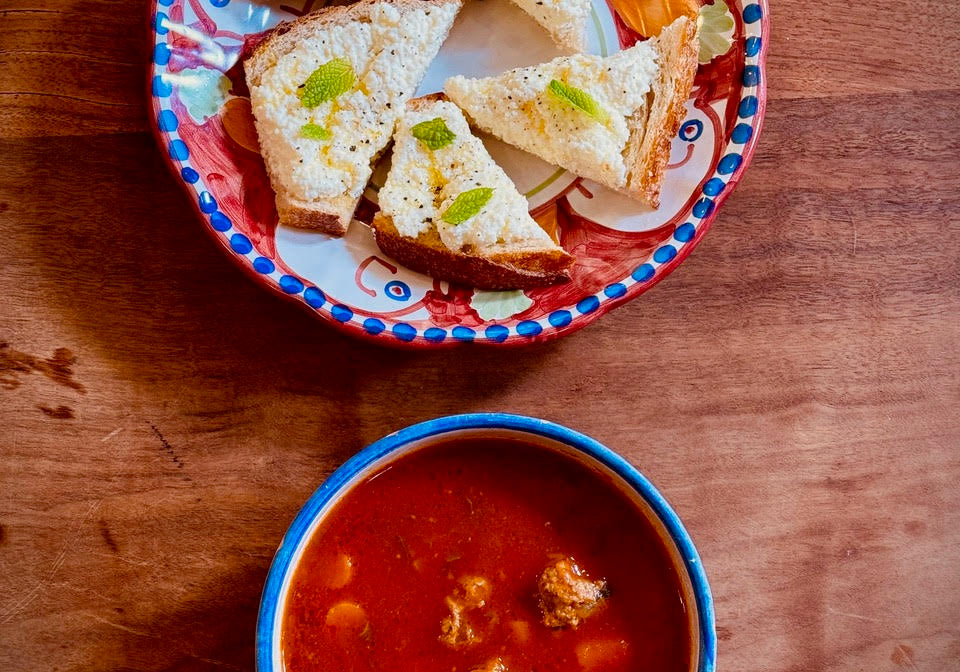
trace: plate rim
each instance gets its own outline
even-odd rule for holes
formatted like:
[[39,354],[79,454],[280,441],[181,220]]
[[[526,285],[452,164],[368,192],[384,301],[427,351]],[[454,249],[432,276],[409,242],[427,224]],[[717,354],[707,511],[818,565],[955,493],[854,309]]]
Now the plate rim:
[[[150,52],[146,70],[145,86],[151,132],[169,172],[189,198],[205,232],[237,267],[255,284],[296,305],[339,332],[367,342],[399,349],[433,349],[472,345],[513,348],[546,343],[573,333],[594,323],[602,316],[647,292],[669,275],[690,255],[713,225],[723,205],[738,185],[754,156],[764,124],[767,100],[766,67],[770,34],[769,0],[729,0],[744,3],[740,9],[741,21],[747,7],[754,5],[760,8],[759,24],[760,49],[753,57],[744,52],[744,66],[747,59],[755,58],[758,77],[755,87],[756,109],[752,116],[751,134],[740,154],[740,163],[730,174],[720,193],[710,198],[712,207],[696,227],[694,236],[675,250],[675,255],[655,268],[652,276],[636,282],[619,295],[600,298],[609,287],[623,282],[617,281],[580,299],[579,303],[592,297],[598,299],[597,306],[572,317],[566,324],[546,330],[535,320],[540,329],[527,337],[515,329],[500,338],[489,336],[486,331],[499,322],[466,328],[473,334],[468,338],[458,338],[451,333],[457,325],[447,327],[441,340],[432,340],[425,337],[426,330],[415,329],[411,338],[403,338],[380,320],[383,329],[373,333],[351,319],[343,321],[334,318],[330,311],[321,311],[320,307],[339,305],[326,300],[317,307],[311,306],[303,296],[303,290],[295,294],[284,291],[278,282],[256,271],[245,255],[234,251],[225,235],[214,229],[200,205],[198,191],[182,177],[177,160],[166,149],[164,131],[160,128],[154,83],[159,77],[154,52],[158,35],[158,15],[163,7],[172,4],[172,0],[152,0],[152,11],[147,17],[147,35]],[[654,252],[648,255],[638,267],[650,265]],[[728,133],[720,150],[726,150],[730,144]],[[748,96],[743,91],[746,87],[741,84],[741,102]],[[715,166],[709,176],[717,175]],[[549,314],[537,319],[549,319]],[[670,244],[668,239],[661,246]]]

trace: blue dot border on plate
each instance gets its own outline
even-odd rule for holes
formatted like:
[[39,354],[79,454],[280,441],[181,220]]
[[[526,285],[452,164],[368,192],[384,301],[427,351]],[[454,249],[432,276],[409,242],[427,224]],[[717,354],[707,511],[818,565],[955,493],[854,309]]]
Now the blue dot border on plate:
[[294,299],[335,326],[378,342],[425,347],[463,343],[514,345],[545,341],[585,326],[610,309],[641,294],[667,275],[691,252],[715,218],[720,204],[729,196],[752,157],[761,130],[766,100],[765,66],[769,19],[768,0],[745,1],[739,11],[744,27],[742,85],[737,117],[713,174],[705,182],[685,221],[675,227],[674,234],[626,277],[541,318],[509,324],[493,324],[477,327],[456,326],[448,329],[432,326],[421,330],[407,322],[363,315],[345,305],[330,302],[321,289],[278,270],[272,260],[260,255],[248,237],[235,229],[229,218],[222,212],[197,170],[191,165],[189,148],[177,133],[179,123],[169,104],[173,88],[166,69],[172,54],[166,43],[170,20],[163,11],[172,0],[157,0],[157,10],[150,19],[154,42],[148,88],[153,101],[154,131],[162,148],[208,224],[210,230],[243,268],[265,280],[274,291]]

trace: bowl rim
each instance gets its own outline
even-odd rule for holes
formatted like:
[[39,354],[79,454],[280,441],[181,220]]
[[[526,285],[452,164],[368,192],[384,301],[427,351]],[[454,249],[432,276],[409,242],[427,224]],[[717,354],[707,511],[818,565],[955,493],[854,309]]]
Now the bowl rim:
[[262,592],[256,627],[256,671],[261,672],[279,672],[273,668],[274,631],[278,624],[275,617],[278,603],[281,598],[284,580],[298,546],[316,518],[330,502],[344,495],[355,477],[372,464],[414,442],[462,430],[511,430],[533,434],[562,443],[592,458],[618,475],[645,500],[665,527],[683,559],[683,565],[689,577],[698,611],[700,650],[699,672],[715,672],[717,643],[713,599],[709,584],[699,553],[679,517],[651,481],[623,457],[589,436],[554,422],[531,417],[504,413],[471,413],[439,417],[412,425],[391,433],[357,452],[333,472],[311,495],[300,509],[285,533],[271,563]]

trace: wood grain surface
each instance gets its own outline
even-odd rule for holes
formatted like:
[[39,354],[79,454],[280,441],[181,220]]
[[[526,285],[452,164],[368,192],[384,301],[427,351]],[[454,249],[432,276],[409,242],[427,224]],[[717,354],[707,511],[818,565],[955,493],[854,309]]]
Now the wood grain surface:
[[700,549],[716,597],[720,669],[738,672],[844,670],[907,672],[960,670],[960,5],[953,0],[773,2],[768,115],[754,163],[705,240],[680,269],[651,292],[566,339],[541,347],[503,352],[478,348],[423,354],[384,350],[346,339],[251,283],[209,241],[148,133],[145,96],[147,3],[106,0],[2,0],[0,15],[0,670],[11,671],[252,670],[255,616],[262,583],[279,539],[297,509],[327,474],[365,444],[409,423],[459,411],[501,410],[543,416],[587,432],[624,454],[657,484],[682,516]]

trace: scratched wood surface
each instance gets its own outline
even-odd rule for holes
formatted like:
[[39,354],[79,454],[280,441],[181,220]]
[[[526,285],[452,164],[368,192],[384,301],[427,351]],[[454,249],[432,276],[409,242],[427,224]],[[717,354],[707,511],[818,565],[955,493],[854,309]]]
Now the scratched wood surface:
[[716,597],[721,669],[742,672],[782,670],[950,671],[960,667],[960,73],[960,10],[954,1],[774,2],[768,119],[754,164],[703,243],[676,273],[644,297],[561,342],[522,351],[461,350],[430,355],[381,350],[345,339],[247,281],[203,234],[186,197],[168,174],[148,132],[144,97],[146,4],[98,0],[2,0],[0,21],[0,670],[252,670],[255,611],[272,552],[296,509],[331,470],[370,441],[409,423],[459,411],[500,410],[545,416],[592,434],[638,464],[673,502],[699,545]]

